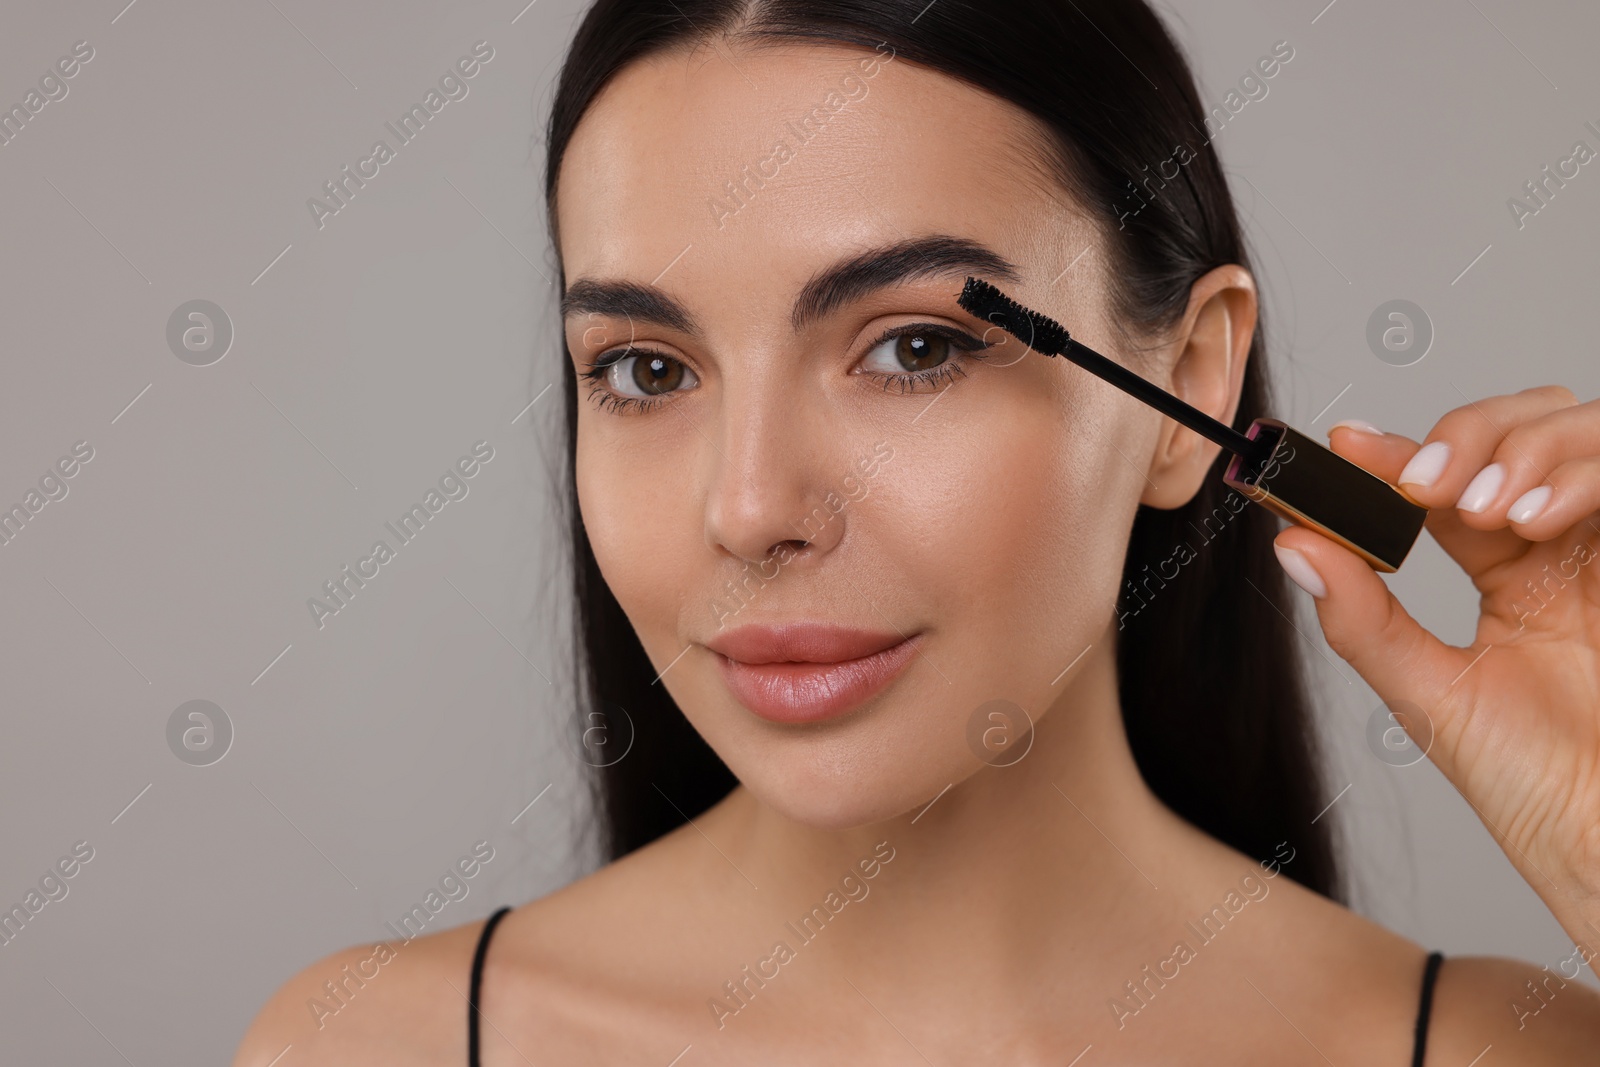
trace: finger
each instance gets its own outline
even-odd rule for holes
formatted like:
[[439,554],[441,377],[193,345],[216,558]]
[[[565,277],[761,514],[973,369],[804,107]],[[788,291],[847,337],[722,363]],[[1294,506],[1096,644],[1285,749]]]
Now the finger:
[[1461,512],[1454,507],[1431,508],[1424,521],[1424,527],[1444,551],[1474,580],[1492,568],[1525,555],[1532,545],[1513,529],[1479,530],[1466,525]]
[[1420,450],[1399,474],[1396,482],[1411,498],[1430,508],[1456,506],[1469,482],[1489,463],[1510,430],[1524,423],[1576,403],[1576,396],[1564,386],[1542,386],[1512,394],[1471,401],[1446,413],[1427,435]]
[[[1437,727],[1443,727],[1442,695],[1472,659],[1471,651],[1445,644],[1416,621],[1390,591],[1387,585],[1361,557],[1309,528],[1292,525],[1282,530],[1273,543],[1279,559],[1292,579],[1313,596],[1319,620],[1330,647],[1355,668],[1382,699],[1390,703],[1403,699],[1429,709]],[[1430,753],[1448,775],[1439,753]]]
[[[1439,545],[1474,579],[1493,566],[1525,553],[1529,545],[1512,530],[1481,531],[1465,526],[1457,509],[1445,507],[1430,509],[1424,526]],[[1344,420],[1329,427],[1330,446],[1336,453],[1394,485],[1401,473],[1422,446],[1402,435],[1387,433],[1358,420]],[[1402,486],[1402,493],[1409,494]]]
[[1547,483],[1553,471],[1567,461],[1600,455],[1600,402],[1592,401],[1561,408],[1511,427],[1487,464],[1469,480],[1455,506],[1466,525],[1478,529],[1495,529],[1507,525],[1512,504],[1518,504],[1518,515],[1530,514],[1528,503],[1521,500],[1527,493]]
[[1393,485],[1397,483],[1401,471],[1421,446],[1410,438],[1399,434],[1389,433],[1360,420],[1350,419],[1334,423],[1328,431],[1330,449]]
[[[1351,431],[1332,435],[1331,443],[1341,454],[1395,485],[1407,496],[1431,509],[1425,524],[1432,537],[1475,580],[1491,568],[1525,554],[1528,542],[1502,521],[1485,520],[1478,514],[1456,508],[1469,484],[1489,464],[1514,430],[1519,438],[1505,452],[1515,456],[1525,438],[1531,444],[1545,434],[1528,436],[1517,428],[1577,406],[1576,396],[1565,386],[1551,385],[1465,403],[1439,419],[1421,446],[1395,470],[1396,459],[1410,441],[1398,434],[1383,434],[1379,441],[1360,440],[1374,435],[1353,432],[1365,424],[1357,423]],[[1575,440],[1585,434],[1588,420],[1581,415],[1564,423],[1568,441],[1581,449]],[[1536,487],[1540,474],[1535,474],[1518,476],[1524,491]],[[1487,477],[1491,481],[1506,470],[1502,467]]]
[[1559,536],[1580,522],[1588,523],[1577,532],[1584,537],[1600,532],[1600,526],[1595,523],[1593,513],[1600,510],[1600,455],[1590,455],[1560,463],[1545,481],[1513,500],[1509,506],[1509,518],[1518,536],[1530,541],[1547,541]]

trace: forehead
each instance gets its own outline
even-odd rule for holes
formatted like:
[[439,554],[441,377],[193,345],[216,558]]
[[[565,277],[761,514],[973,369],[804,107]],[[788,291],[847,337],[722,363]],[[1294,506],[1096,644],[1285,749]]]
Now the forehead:
[[786,292],[823,264],[868,245],[934,232],[969,236],[1024,262],[1031,250],[1060,250],[1067,196],[1040,167],[1042,128],[1022,109],[965,83],[881,50],[807,43],[750,50],[719,46],[653,56],[626,66],[590,105],[569,144],[559,175],[557,211],[562,257],[568,278],[599,275],[651,282],[671,268],[659,284],[670,289],[703,270],[762,270],[741,282],[784,276]]

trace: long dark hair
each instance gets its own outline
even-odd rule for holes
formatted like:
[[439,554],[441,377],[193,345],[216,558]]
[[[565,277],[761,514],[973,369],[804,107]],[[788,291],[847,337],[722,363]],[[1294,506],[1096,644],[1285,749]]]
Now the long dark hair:
[[[835,42],[871,50],[885,42],[895,55],[962,80],[1021,107],[1047,127],[1062,187],[1105,225],[1116,318],[1150,337],[1181,320],[1193,281],[1222,263],[1250,264],[1236,214],[1187,62],[1159,19],[1142,0],[675,0],[599,0],[586,13],[563,64],[547,129],[546,192],[549,231],[556,240],[556,179],[564,152],[583,113],[613,75],[639,57],[724,36],[737,40]],[[1266,860],[1286,841],[1295,853],[1283,869],[1297,881],[1338,901],[1343,899],[1330,824],[1314,822],[1324,795],[1311,705],[1295,633],[1276,607],[1292,603],[1271,547],[1278,521],[1262,507],[1247,506],[1220,481],[1224,452],[1191,502],[1174,510],[1139,507],[1125,558],[1117,658],[1123,718],[1136,764],[1153,792],[1182,818],[1253,858]],[[593,780],[606,858],[617,859],[699,814],[725,796],[737,781],[673,703],[596,564],[573,486],[578,392],[570,357],[561,360],[565,394],[565,506],[569,509],[579,640],[576,649],[580,730],[602,723],[632,747],[625,758],[598,768]],[[1261,319],[1253,339],[1234,425],[1241,429],[1264,411],[1269,393]]]

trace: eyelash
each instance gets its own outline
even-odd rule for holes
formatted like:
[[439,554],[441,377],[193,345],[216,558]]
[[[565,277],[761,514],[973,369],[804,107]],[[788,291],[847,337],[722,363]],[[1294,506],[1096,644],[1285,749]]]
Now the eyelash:
[[[984,358],[980,353],[994,343],[985,342],[960,329],[933,323],[913,323],[889,328],[867,347],[869,352],[888,341],[907,334],[934,335],[944,338],[958,350],[953,357],[935,367],[920,371],[891,374],[876,372],[861,372],[867,376],[882,379],[885,392],[896,382],[902,394],[915,392],[919,383],[935,386],[965,375],[964,362]],[[603,354],[587,364],[579,376],[590,383],[589,395],[602,410],[646,412],[660,405],[670,393],[647,398],[624,396],[611,391],[604,383],[610,366],[629,356],[648,358],[654,356],[681,362],[666,354],[652,349],[627,347]]]

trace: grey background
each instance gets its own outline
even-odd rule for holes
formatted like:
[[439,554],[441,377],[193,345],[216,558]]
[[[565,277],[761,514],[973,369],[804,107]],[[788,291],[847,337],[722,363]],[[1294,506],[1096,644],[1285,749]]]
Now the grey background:
[[[440,929],[555,889],[593,864],[573,833],[585,816],[567,726],[565,571],[551,498],[559,346],[540,194],[541,134],[554,72],[581,5],[567,0],[343,5],[110,0],[93,4],[9,3],[0,25],[0,102],[9,107],[82,38],[96,55],[0,154],[0,303],[6,350],[0,394],[0,502],[9,507],[81,439],[95,456],[0,554],[4,728],[0,752],[0,902],[11,904],[80,839],[95,856],[0,955],[0,1004],[8,1059],[71,1064],[225,1063],[261,1002],[291,973],[337,947],[375,939],[481,838],[496,856],[434,923]],[[1217,140],[1258,256],[1284,418],[1305,429],[1356,416],[1416,437],[1465,399],[1560,381],[1588,400],[1600,391],[1591,338],[1600,164],[1590,165],[1519,231],[1505,202],[1600,122],[1599,11],[1591,5],[1472,0],[1184,3],[1162,6],[1192,56],[1210,104],[1283,38],[1296,55]],[[1350,786],[1328,813],[1347,833],[1363,912],[1447,953],[1503,953],[1553,965],[1571,945],[1467,805],[1428,762],[1395,769],[1369,752],[1364,729],[1377,700],[1301,612],[1308,656],[1318,671],[1335,781]],[[321,631],[305,605],[481,439],[496,457]],[[481,39],[495,58],[320,231],[305,205]],[[1422,622],[1453,643],[1469,640],[1477,597],[1453,565],[1426,537],[1391,585]],[[1367,348],[1367,317],[1389,299],[1414,300],[1431,318],[1437,337],[1421,362],[1396,368]],[[215,301],[233,321],[234,342],[219,363],[191,367],[167,348],[168,316],[191,299]],[[209,767],[186,764],[167,748],[168,718],[189,700],[212,700],[232,722],[232,749]]]

